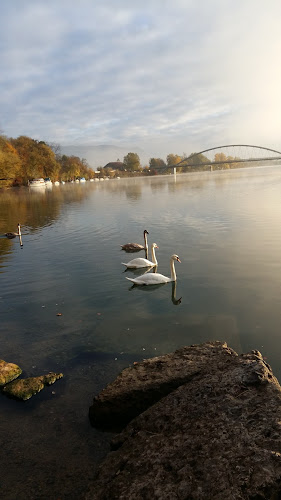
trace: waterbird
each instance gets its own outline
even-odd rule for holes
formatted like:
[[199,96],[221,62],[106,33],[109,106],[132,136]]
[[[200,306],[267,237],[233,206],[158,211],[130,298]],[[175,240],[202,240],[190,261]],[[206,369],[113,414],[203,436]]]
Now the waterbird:
[[5,236],[10,239],[12,239],[16,237],[17,236],[21,236],[21,227],[19,222],[17,226],[18,228],[18,232],[9,232],[5,233]]
[[136,285],[155,285],[170,282],[175,282],[177,278],[176,276],[175,265],[175,261],[180,262],[181,262],[178,256],[179,255],[173,254],[170,258],[170,263],[171,277],[167,277],[159,273],[148,273],[136,278],[129,278],[127,277],[125,278],[131,281]]
[[129,243],[122,245],[121,246],[122,250],[124,250],[127,252],[136,252],[144,249],[147,253],[148,249],[147,236],[149,234],[147,230],[144,230],[144,245],[143,245],[136,243]]
[[121,263],[124,265],[128,268],[130,269],[130,268],[134,269],[146,267],[157,266],[157,262],[155,254],[155,248],[159,248],[156,243],[151,244],[151,249],[152,261],[147,260],[149,259],[143,258],[136,258],[132,260],[127,263]]

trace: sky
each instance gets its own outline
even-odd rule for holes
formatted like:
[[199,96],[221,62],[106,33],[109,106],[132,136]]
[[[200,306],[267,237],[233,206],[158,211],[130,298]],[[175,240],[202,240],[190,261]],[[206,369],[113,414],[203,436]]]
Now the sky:
[[170,153],[182,155],[225,144],[252,144],[281,150],[281,34],[280,30],[281,0],[169,0],[14,0],[2,0],[0,12],[0,132],[14,138],[22,135],[62,145],[110,145],[141,149],[151,156],[165,158]]

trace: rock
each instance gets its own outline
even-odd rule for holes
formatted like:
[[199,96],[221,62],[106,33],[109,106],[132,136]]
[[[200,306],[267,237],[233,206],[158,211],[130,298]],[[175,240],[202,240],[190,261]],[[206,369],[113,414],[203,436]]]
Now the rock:
[[49,374],[36,377],[33,377],[22,379],[17,380],[10,383],[3,388],[3,392],[10,396],[23,400],[28,400],[34,395],[39,392],[47,385],[51,385],[57,380],[63,377],[62,373],[55,374],[57,373],[50,372]]
[[203,344],[199,347],[195,346],[184,347],[170,354],[145,360],[123,370],[114,382],[110,384],[93,400],[93,404],[88,411],[92,426],[112,429],[122,427],[135,417],[175,389],[181,385],[211,370],[216,370],[218,365],[230,362],[233,356],[237,358],[237,354],[224,343],[217,342]]
[[[113,409],[117,396],[121,402],[122,384],[129,398],[129,388],[124,379],[126,375],[131,382],[131,393],[141,394],[140,383],[144,381],[144,396],[146,389],[151,393],[151,388],[156,392],[156,379],[161,392],[161,381],[167,384],[170,376],[172,388],[180,364],[185,371],[185,359],[193,375],[130,422],[128,426],[112,440],[112,450],[100,467],[94,483],[86,496],[87,500],[139,500],[143,499],[180,500],[276,500],[281,497],[281,388],[270,367],[258,351],[238,355],[224,344],[216,342],[180,349],[173,354],[145,361],[138,366],[139,377],[132,378],[133,368],[124,372],[103,392],[103,399],[109,408],[111,391]],[[161,377],[156,371],[161,359]],[[176,368],[173,372],[172,359],[175,360]]]
[[0,386],[2,386],[15,379],[19,376],[22,372],[21,368],[17,365],[13,363],[9,363],[4,361],[0,359]]

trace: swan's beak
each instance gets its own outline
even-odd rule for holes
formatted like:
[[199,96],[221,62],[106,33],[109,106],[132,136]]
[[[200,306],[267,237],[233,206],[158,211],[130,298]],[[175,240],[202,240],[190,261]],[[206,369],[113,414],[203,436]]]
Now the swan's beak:
[[181,262],[181,261],[178,257],[177,260],[180,264]]

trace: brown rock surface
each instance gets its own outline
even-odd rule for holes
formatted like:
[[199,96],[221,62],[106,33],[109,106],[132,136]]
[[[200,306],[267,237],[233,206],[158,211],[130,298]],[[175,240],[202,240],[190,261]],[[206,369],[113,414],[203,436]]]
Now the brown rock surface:
[[0,359],[0,386],[2,386],[18,377],[22,372],[21,368],[17,365],[13,363],[10,363]]
[[[127,374],[132,395],[140,397],[142,383],[144,396],[146,390],[156,393],[159,386],[162,398],[129,423],[126,429],[113,439],[111,452],[100,467],[97,477],[86,498],[90,500],[112,499],[125,500],[155,499],[226,500],[250,499],[255,500],[276,500],[281,498],[281,389],[269,366],[257,350],[239,356],[225,345],[218,342],[182,348],[170,355],[145,361],[122,373],[113,384],[101,393],[109,408],[110,394],[114,403],[118,400],[122,404],[122,384],[125,389],[125,409],[130,406],[127,400],[130,396],[128,387],[123,379]],[[170,376],[172,389],[168,395],[163,396],[162,385],[167,386]],[[183,382],[173,389],[173,384],[181,378]],[[176,368],[173,372],[173,358]]]
[[94,426],[106,428],[122,427],[135,417],[159,400],[181,385],[211,370],[216,370],[218,365],[230,362],[232,356],[238,356],[226,343],[215,342],[202,344],[199,350],[197,345],[182,348],[172,353],[166,355],[145,360],[123,370],[113,383],[109,384],[94,400],[89,412],[91,422]]

